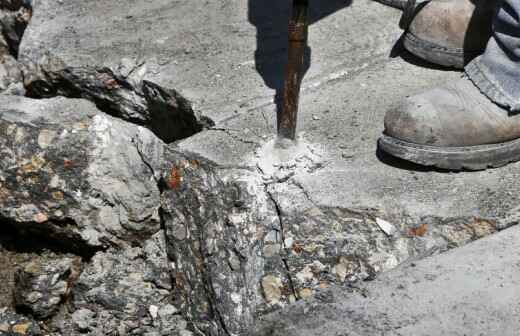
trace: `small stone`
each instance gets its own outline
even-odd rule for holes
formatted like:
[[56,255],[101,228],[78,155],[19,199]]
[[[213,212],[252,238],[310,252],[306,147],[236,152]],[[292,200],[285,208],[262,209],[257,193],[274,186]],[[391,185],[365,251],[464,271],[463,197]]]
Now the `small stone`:
[[384,233],[388,236],[392,236],[397,232],[397,228],[392,224],[387,221],[384,220],[379,218],[376,218],[376,222],[377,224]]
[[149,310],[150,315],[154,320],[157,319],[159,310],[159,307],[158,307],[154,305],[150,305]]
[[289,238],[286,238],[284,242],[285,248],[290,249],[292,246],[294,242],[294,239],[291,237],[287,237]]
[[312,289],[308,288],[303,288],[305,289],[300,290],[299,294],[302,299],[308,299],[312,297],[314,293]]
[[235,304],[239,304],[240,303],[242,299],[241,295],[237,293],[233,293],[232,295],[231,293],[231,299]]
[[28,330],[31,325],[30,321],[25,323],[17,324],[12,327],[12,331],[19,334],[26,335]]
[[56,132],[51,130],[42,130],[39,135],[37,141],[40,148],[45,149],[49,147],[53,142],[53,141],[56,136]]
[[158,314],[161,319],[164,319],[169,317],[178,313],[178,309],[173,306],[174,305],[168,304],[159,308]]
[[311,281],[314,279],[314,275],[310,266],[306,266],[303,270],[296,274],[296,278],[302,283],[304,283],[307,281]]
[[334,269],[337,277],[341,282],[344,282],[347,276],[347,267],[345,264],[341,263],[340,263],[336,265]]
[[262,286],[265,298],[267,302],[271,304],[275,304],[279,302],[282,294],[281,290],[282,286],[282,282],[279,278],[272,275],[267,275],[262,280]]
[[33,216],[35,217],[33,218],[35,222],[40,224],[45,222],[48,221],[48,216],[46,214],[42,213],[39,213]]

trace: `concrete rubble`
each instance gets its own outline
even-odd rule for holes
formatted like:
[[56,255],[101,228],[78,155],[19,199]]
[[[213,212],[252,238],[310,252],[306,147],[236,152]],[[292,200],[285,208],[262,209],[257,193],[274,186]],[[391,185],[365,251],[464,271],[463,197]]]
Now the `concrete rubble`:
[[[0,307],[0,335],[250,335],[253,330],[267,333],[263,322],[277,326],[291,308],[305,306],[301,301],[327,299],[331,292],[343,293],[404,264],[449,251],[517,224],[520,213],[517,196],[519,165],[483,172],[453,174],[405,165],[375,152],[385,110],[406,95],[461,75],[456,72],[431,68],[403,53],[400,58],[388,58],[400,33],[397,24],[400,12],[370,1],[336,0],[312,3],[312,23],[297,145],[282,143],[274,139],[276,109],[283,76],[289,5],[281,1],[234,0],[133,2],[126,6],[110,0],[60,0],[0,1],[2,36],[0,47],[0,153],[0,260],[7,266],[1,269]],[[11,29],[14,17],[19,28]]]
[[251,335],[259,336],[268,335],[274,336],[349,335],[361,336],[400,335],[406,336],[447,335],[515,335],[520,325],[517,317],[519,308],[518,267],[520,228],[515,227],[450,252],[415,262],[408,263],[397,269],[382,275],[372,282],[361,283],[348,289],[334,288],[314,299],[299,303],[283,311],[261,318]]

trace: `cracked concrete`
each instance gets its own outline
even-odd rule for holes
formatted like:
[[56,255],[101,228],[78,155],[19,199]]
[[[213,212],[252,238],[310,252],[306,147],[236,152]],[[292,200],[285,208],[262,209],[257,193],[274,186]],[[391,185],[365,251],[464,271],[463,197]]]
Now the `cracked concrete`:
[[348,289],[333,288],[318,298],[289,307],[283,311],[261,319],[252,335],[259,336],[307,336],[322,335],[327,336],[350,335],[359,336],[400,335],[404,336],[477,335],[516,335],[520,323],[517,318],[519,309],[518,270],[518,244],[520,236],[520,228],[515,227],[442,255],[408,263],[399,269],[381,275],[375,281],[363,283]]
[[[403,53],[402,58],[388,57],[401,32],[397,26],[399,12],[369,1],[336,0],[312,3],[312,22],[301,101],[298,147],[278,147],[274,141],[276,106],[284,65],[288,2],[242,1],[229,0],[132,2],[130,7],[108,0],[40,0],[34,3],[34,15],[20,47],[20,59],[26,67],[28,93],[41,97],[59,95],[88,98],[102,108],[108,95],[112,106],[105,110],[138,124],[129,104],[149,114],[152,104],[141,95],[145,83],[154,83],[154,96],[169,108],[179,108],[198,118],[188,134],[157,134],[167,142],[191,136],[160,149],[143,146],[134,135],[128,142],[160,203],[154,208],[153,233],[165,235],[169,266],[159,265],[161,279],[170,271],[173,299],[167,303],[184,314],[191,331],[207,335],[247,335],[259,317],[291,305],[298,300],[321,296],[329,287],[345,288],[360,280],[370,280],[400,264],[461,246],[518,223],[519,213],[517,192],[520,173],[518,164],[485,172],[451,174],[403,164],[375,153],[385,110],[406,96],[461,75],[456,72],[431,68]],[[132,248],[121,251],[106,251],[98,254],[85,283],[103,283],[96,273],[105,257],[117,265],[119,259],[139,272],[153,258],[139,257],[141,250]],[[115,303],[113,293],[105,290],[84,294],[74,325],[57,322],[61,331],[96,330],[80,317],[91,316],[87,303],[93,300],[103,309]],[[96,318],[112,332],[121,328],[135,333],[151,330],[153,322],[147,315],[142,325],[133,314],[127,323],[102,314]],[[147,306],[135,291],[131,306],[136,315]],[[150,294],[157,302],[171,296],[155,284]],[[113,275],[140,288],[144,283],[120,273]],[[395,228],[393,235],[382,229],[381,220]],[[194,106],[182,109],[185,96]],[[59,66],[41,69],[51,61]],[[186,320],[175,320],[184,329]],[[92,94],[92,84],[100,89]]]

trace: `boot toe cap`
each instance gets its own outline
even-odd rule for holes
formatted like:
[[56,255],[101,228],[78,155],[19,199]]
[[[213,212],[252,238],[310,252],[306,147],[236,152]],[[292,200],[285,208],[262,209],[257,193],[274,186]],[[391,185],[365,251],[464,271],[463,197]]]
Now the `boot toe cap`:
[[440,119],[435,104],[428,99],[421,96],[414,96],[406,99],[397,106],[388,111],[385,117],[385,133],[390,136],[398,139],[417,144],[426,145],[445,145],[442,126],[439,121]]

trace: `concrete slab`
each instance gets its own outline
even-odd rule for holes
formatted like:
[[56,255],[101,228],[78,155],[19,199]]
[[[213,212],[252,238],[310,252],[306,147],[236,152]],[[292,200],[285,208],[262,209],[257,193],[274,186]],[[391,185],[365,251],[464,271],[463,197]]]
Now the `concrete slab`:
[[[34,16],[22,42],[20,59],[38,64],[44,56],[59,60],[66,67],[118,67],[122,64],[133,64],[143,78],[166,88],[175,88],[192,101],[199,112],[214,121],[215,126],[173,145],[176,150],[195,153],[217,163],[219,169],[235,169],[255,187],[258,203],[269,201],[277,216],[271,229],[259,221],[251,220],[252,232],[273,231],[257,238],[244,248],[244,254],[259,259],[232,274],[238,279],[256,279],[254,284],[246,283],[256,293],[244,299],[251,311],[244,321],[317,293],[332,285],[373,278],[377,273],[393,268],[402,262],[459,246],[518,223],[520,212],[518,196],[520,165],[514,164],[503,168],[480,172],[454,174],[407,165],[376,154],[376,141],[381,133],[384,111],[404,97],[462,75],[457,72],[435,69],[407,56],[400,58],[389,57],[401,32],[397,27],[400,12],[370,1],[313,1],[308,68],[303,85],[299,126],[299,155],[279,163],[266,150],[274,139],[276,107],[274,101],[283,79],[288,3],[277,0],[212,0],[195,2],[187,0],[130,1],[124,6],[108,0],[35,1]],[[232,294],[221,290],[215,298],[222,321],[236,318]],[[395,227],[396,236],[388,235],[380,226],[382,219]],[[248,235],[242,222],[237,228],[237,242]],[[202,282],[221,274],[204,274]],[[193,316],[195,320],[206,322],[206,316]],[[245,322],[235,330],[248,328]],[[211,226],[199,223],[205,229]]]
[[[20,57],[37,61],[46,54],[61,59],[67,66],[118,66],[124,57],[147,69],[145,78],[165,87],[174,87],[195,103],[204,114],[218,122],[234,115],[272,102],[275,91],[282,86],[287,40],[287,25],[290,9],[288,1],[268,0],[228,0],[195,2],[187,0],[130,1],[122,8],[120,3],[108,0],[77,0],[62,2],[55,0],[40,0],[34,2],[34,15],[21,47]],[[307,54],[307,63],[311,63],[307,76],[307,86],[315,86],[322,82],[362,67],[367,61],[388,54],[388,46],[400,35],[396,25],[400,13],[370,1],[331,0],[311,2],[311,47]]]
[[359,287],[348,290],[337,288],[322,296],[322,300],[315,300],[294,305],[282,313],[263,320],[256,335],[291,335],[308,336],[314,335],[333,336],[366,336],[389,335],[395,336],[478,335],[499,335],[510,336],[517,335],[520,324],[518,317],[520,310],[520,266],[520,228],[516,227],[447,253],[404,266],[380,276],[377,280],[359,285]]

